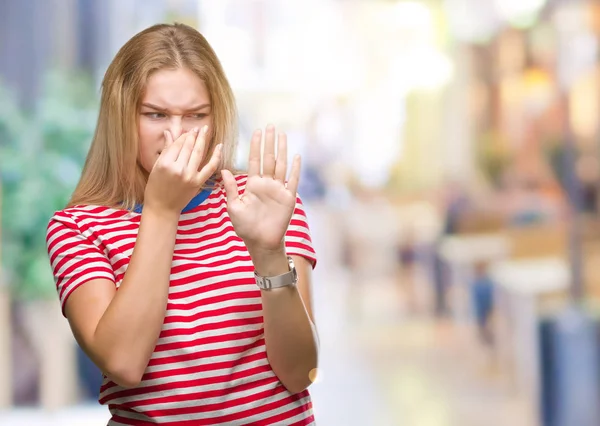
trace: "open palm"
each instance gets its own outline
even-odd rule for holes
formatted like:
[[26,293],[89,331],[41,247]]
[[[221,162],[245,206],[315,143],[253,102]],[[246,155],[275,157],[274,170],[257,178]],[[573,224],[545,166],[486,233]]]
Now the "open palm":
[[300,172],[300,156],[295,156],[290,173],[289,179],[286,185],[287,165],[287,139],[285,134],[280,133],[277,138],[277,155],[275,151],[275,128],[271,125],[266,129],[264,151],[262,161],[263,169],[260,173],[262,132],[258,130],[254,132],[250,147],[248,177],[244,193],[239,195],[237,184],[231,172],[227,170],[222,171],[223,179],[227,196],[228,212],[236,233],[245,242],[247,246],[264,250],[276,250],[282,247],[285,234],[294,211]]

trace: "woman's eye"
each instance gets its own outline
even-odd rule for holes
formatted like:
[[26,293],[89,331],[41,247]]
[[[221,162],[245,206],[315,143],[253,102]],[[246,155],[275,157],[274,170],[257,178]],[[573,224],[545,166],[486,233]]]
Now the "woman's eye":
[[145,113],[144,115],[151,119],[160,119],[165,117],[165,114],[161,113]]
[[192,119],[199,120],[204,119],[202,118],[206,117],[206,114],[190,114],[192,115],[187,116]]

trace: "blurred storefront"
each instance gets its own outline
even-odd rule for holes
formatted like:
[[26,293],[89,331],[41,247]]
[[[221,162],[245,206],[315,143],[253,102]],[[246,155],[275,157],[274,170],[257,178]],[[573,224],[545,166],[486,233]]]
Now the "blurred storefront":
[[[514,378],[517,391],[529,402],[531,423],[548,425],[595,424],[599,421],[594,402],[598,396],[597,363],[599,342],[595,331],[600,283],[598,217],[599,137],[598,36],[599,4],[592,1],[514,1],[493,2],[495,7],[482,14],[482,2],[458,0],[447,2],[449,22],[467,68],[468,111],[464,120],[470,127],[476,171],[465,184],[472,204],[446,245],[446,259],[454,270],[460,267],[486,264],[497,285],[497,349],[508,351],[509,364],[503,364]],[[470,271],[461,270],[458,280],[462,286],[469,281]],[[576,404],[566,395],[577,390],[579,400]],[[463,256],[448,251],[448,247],[461,248]],[[507,248],[499,258],[496,252],[495,246]],[[474,290],[468,283],[464,294]],[[479,253],[467,248],[480,247]],[[568,355],[563,348],[573,349]],[[575,358],[580,363],[573,368]]]

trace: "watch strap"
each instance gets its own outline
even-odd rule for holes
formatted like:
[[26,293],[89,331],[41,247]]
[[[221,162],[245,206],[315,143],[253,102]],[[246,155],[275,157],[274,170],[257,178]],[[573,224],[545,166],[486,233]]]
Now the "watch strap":
[[289,271],[283,274],[277,276],[267,277],[263,277],[254,272],[255,280],[258,287],[264,290],[270,290],[272,289],[296,285],[298,279],[296,269],[293,260],[290,256],[287,256],[288,262],[290,269]]

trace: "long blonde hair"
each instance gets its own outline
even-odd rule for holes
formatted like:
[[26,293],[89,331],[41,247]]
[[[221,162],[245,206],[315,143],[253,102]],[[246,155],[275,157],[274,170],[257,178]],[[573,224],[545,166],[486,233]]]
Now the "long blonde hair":
[[223,160],[219,169],[233,170],[237,141],[237,113],[234,96],[219,60],[210,45],[200,33],[191,27],[181,24],[159,24],[148,28],[131,38],[119,51],[108,68],[103,80],[99,115],[96,129],[79,182],[68,205],[99,205],[132,209],[135,205],[143,202],[145,186],[149,175],[138,162],[138,144],[137,123],[140,104],[148,78],[156,71],[184,67],[195,73],[206,84],[210,97],[213,117],[212,140],[208,150],[209,157],[218,142],[223,142]]

